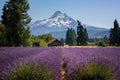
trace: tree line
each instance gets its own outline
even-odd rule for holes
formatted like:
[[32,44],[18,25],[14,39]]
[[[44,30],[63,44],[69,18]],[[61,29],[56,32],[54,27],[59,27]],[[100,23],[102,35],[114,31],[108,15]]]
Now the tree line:
[[86,28],[84,28],[84,27],[81,23],[80,21],[77,21],[78,26],[77,27],[77,34],[74,29],[70,28],[69,27],[66,33],[66,41],[65,39],[66,44],[70,45],[71,46],[75,46],[73,45],[81,46],[79,45],[84,46],[89,44],[87,43],[96,43],[93,45],[104,46],[105,46],[105,44],[112,46],[120,46],[120,27],[118,22],[115,18],[114,24],[113,22],[114,26],[114,27],[110,29],[110,34],[108,38],[106,35],[102,38],[95,38],[97,37],[93,38],[90,38],[88,35]]

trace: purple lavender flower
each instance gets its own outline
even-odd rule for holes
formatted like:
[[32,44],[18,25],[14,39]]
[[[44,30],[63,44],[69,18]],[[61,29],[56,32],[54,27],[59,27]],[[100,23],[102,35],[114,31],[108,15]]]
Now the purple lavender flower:
[[81,68],[88,64],[92,62],[95,62],[100,63],[109,67],[110,67],[110,70],[114,73],[115,77],[116,80],[120,80],[120,67],[119,69],[120,63],[120,49],[118,48],[80,48],[82,49],[78,48],[64,48],[63,51],[65,54],[65,63],[67,63],[66,72],[67,70],[66,74],[67,72],[67,79],[69,80],[69,75],[71,74],[79,68],[81,67]]
[[[61,50],[62,49],[57,48],[59,49],[53,48],[21,48],[17,47],[19,48],[4,48],[4,51],[0,51],[0,54],[6,54],[11,56],[7,58],[9,59],[4,58],[4,60],[3,64],[4,62],[4,67],[0,66],[1,67],[3,68],[2,72],[0,72],[1,73],[3,73],[0,76],[2,77],[0,78],[4,80],[5,76],[11,73],[12,71],[13,70],[17,68],[18,66],[23,65],[27,63],[32,63],[40,66],[43,65],[49,70],[53,73],[53,80],[60,80],[61,78],[61,73],[60,75],[61,68],[61,64],[60,64],[62,59]],[[9,63],[9,60],[12,56],[12,59]],[[5,55],[3,55],[3,57],[7,56]],[[0,60],[1,61],[2,61],[1,57]]]

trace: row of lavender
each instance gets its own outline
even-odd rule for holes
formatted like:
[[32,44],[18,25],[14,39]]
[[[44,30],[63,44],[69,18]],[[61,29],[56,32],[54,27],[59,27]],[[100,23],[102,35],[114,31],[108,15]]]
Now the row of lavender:
[[[80,48],[82,49],[78,48],[43,48],[24,48],[16,47],[18,48],[12,47],[0,47],[0,80],[4,80],[5,76],[11,72],[13,70],[20,65],[26,65],[26,63],[33,63],[39,65],[44,65],[49,69],[51,70],[53,74],[53,79],[51,80],[60,80],[61,78],[61,68],[62,54],[64,53],[65,56],[63,57],[66,59],[64,59],[66,74],[66,80],[77,80],[75,79],[70,79],[72,74],[79,68],[83,68],[86,64],[93,62],[96,62],[105,65],[109,67],[111,72],[114,73],[115,77],[115,79],[104,79],[107,80],[120,80],[120,49],[118,48]],[[89,79],[84,79],[87,80],[91,80]]]
[[[71,74],[72,74],[76,71],[74,70],[78,70],[78,68],[82,68],[81,69],[85,67],[85,65],[89,64],[90,63],[95,62],[105,65],[109,67],[111,72],[114,73],[114,79],[105,79],[108,80],[120,80],[120,49],[118,48],[90,48],[92,49],[88,48],[81,48],[83,49],[75,48],[64,48],[63,51],[65,55],[65,61],[66,67],[65,65],[66,72],[66,76],[67,80],[74,80],[76,79],[71,79]],[[91,80],[89,79],[84,79],[87,80]],[[91,71],[90,74],[92,74]],[[90,79],[93,80],[95,79]],[[104,74],[103,72],[102,74]],[[99,80],[101,80],[100,78]]]
[[15,70],[13,69],[20,65],[25,65],[27,63],[33,63],[39,65],[43,65],[47,67],[48,69],[52,71],[53,75],[53,79],[56,80],[60,80],[61,76],[60,72],[61,68],[61,65],[60,65],[62,57],[61,59],[61,49],[49,48],[24,48],[16,47],[18,48],[10,47],[1,47],[0,50],[0,80],[5,80],[5,76],[10,73],[11,70]]

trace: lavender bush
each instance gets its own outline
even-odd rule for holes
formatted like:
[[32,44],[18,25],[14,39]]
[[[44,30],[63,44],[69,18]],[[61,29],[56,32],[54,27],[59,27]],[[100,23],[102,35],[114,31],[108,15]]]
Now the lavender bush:
[[115,80],[114,73],[110,70],[108,66],[102,64],[97,62],[94,62],[86,64],[84,67],[77,68],[76,71],[73,72],[70,76],[70,80]]
[[5,76],[5,80],[53,80],[53,75],[51,71],[45,67],[43,66],[45,65],[41,65],[41,66],[31,63],[27,63],[27,64],[17,66],[16,68],[10,70],[12,71],[8,72],[10,73]]
[[[18,54],[16,50],[16,48],[11,48],[9,51],[10,54],[12,50],[13,52],[14,53],[10,55],[13,56],[13,57],[13,61],[12,59],[13,62],[11,62],[5,65],[4,68],[1,73],[2,73],[0,78],[4,80],[5,80],[5,77],[10,74],[11,74],[11,72],[17,69],[17,67],[21,66],[19,65],[25,65],[23,64],[30,63],[35,64],[41,66],[43,66],[44,65],[47,69],[51,71],[53,76],[53,80],[60,80],[61,76],[60,72],[61,68],[60,64],[61,62],[62,57],[61,56],[61,49],[49,48],[44,48],[46,49],[42,48],[43,49],[39,48],[21,48],[18,50],[21,50],[21,54],[19,54],[23,56],[21,58],[21,56],[19,57],[18,55],[18,58],[15,58],[15,57],[12,55],[14,55],[16,56]],[[24,49],[28,50],[26,51],[24,51]],[[25,52],[27,53],[22,53]],[[36,73],[38,73],[37,71]],[[2,54],[1,52],[3,51],[0,52]]]
[[17,48],[13,47],[0,47],[0,76],[3,69],[3,67],[4,69],[6,65],[13,63],[13,61],[19,59],[20,58],[27,57],[33,55],[38,54],[43,51],[48,49],[46,48],[27,48],[15,47]]
[[109,69],[113,74],[114,72],[114,79],[112,80],[116,79],[114,80],[120,80],[120,67],[119,69],[120,63],[120,49],[118,48],[93,48],[95,49],[91,48],[92,49],[88,48],[81,48],[83,49],[77,48],[71,48],[67,49],[66,47],[66,49],[64,48],[63,50],[65,54],[65,63],[67,64],[66,68],[66,72],[67,76],[66,75],[67,80],[70,80],[71,76],[71,74],[72,74],[77,70],[81,68],[86,67],[84,66],[92,62],[96,62],[102,65],[106,65],[104,66],[109,67]]

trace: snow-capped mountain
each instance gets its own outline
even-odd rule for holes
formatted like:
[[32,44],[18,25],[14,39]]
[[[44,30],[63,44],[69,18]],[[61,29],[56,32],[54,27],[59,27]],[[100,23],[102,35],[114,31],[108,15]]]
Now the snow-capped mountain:
[[67,27],[73,27],[73,25],[76,25],[76,21],[70,17],[68,16],[66,15],[68,14],[63,13],[60,11],[56,11],[50,18],[42,20],[37,21],[33,23],[32,22],[32,26],[40,26],[53,27],[64,27],[62,26]]
[[[32,35],[39,35],[43,34],[50,33],[55,37],[60,39],[61,38],[65,38],[67,28],[74,28],[75,30],[77,29],[76,25],[77,27],[77,22],[72,18],[67,15],[66,13],[62,13],[61,11],[56,11],[52,16],[47,19],[39,20],[34,22],[30,24],[30,28],[32,33]],[[92,26],[91,26],[84,24],[83,25],[87,30],[90,38],[91,37],[102,37],[106,35],[109,35],[109,29],[100,28]]]
[[76,21],[70,17],[68,16],[66,15],[68,14],[63,13],[60,11],[56,11],[52,16],[47,19],[40,20],[36,21],[31,24],[30,23],[30,28],[33,35],[39,35],[49,33],[59,31],[57,32],[62,31],[66,31],[68,27],[69,27],[75,28],[76,26]]

